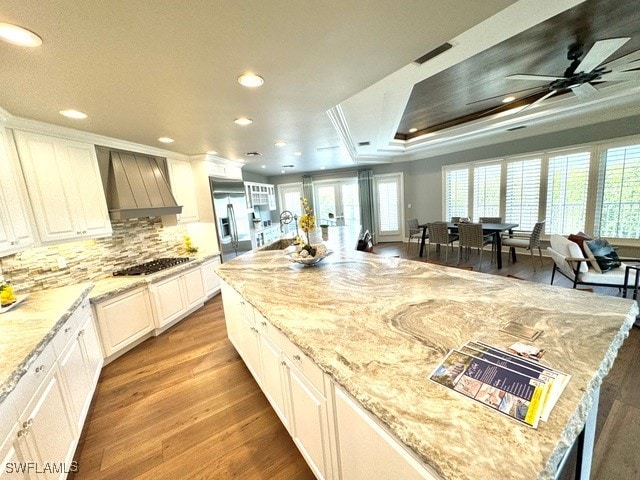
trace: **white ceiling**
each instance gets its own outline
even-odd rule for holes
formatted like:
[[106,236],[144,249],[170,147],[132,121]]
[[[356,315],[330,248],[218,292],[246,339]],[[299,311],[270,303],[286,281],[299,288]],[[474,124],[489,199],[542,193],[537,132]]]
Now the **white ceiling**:
[[[558,0],[542,4],[537,0],[482,0],[427,0],[295,1],[245,0],[237,2],[154,0],[60,1],[4,0],[0,5],[0,22],[16,23],[41,35],[44,44],[36,49],[25,49],[0,42],[0,106],[14,115],[191,155],[215,149],[220,157],[246,162],[245,169],[269,176],[280,174],[283,163],[296,165],[286,173],[291,173],[379,162],[403,161],[435,154],[444,149],[463,148],[494,140],[505,129],[494,125],[511,119],[485,119],[482,124],[456,128],[438,136],[405,143],[392,140],[413,84],[581,2],[577,0]],[[543,129],[555,128],[550,120],[566,109],[585,118],[583,106],[570,99],[556,100],[553,111],[544,106],[526,113]],[[595,101],[608,116],[639,113],[637,82],[615,92],[616,110]],[[452,49],[420,67],[410,62],[448,40],[455,44]],[[251,90],[237,84],[236,77],[251,69],[265,78],[264,86]],[[68,120],[57,113],[71,107],[90,115],[83,121]],[[248,127],[235,126],[233,119],[244,114],[255,121]],[[158,136],[171,136],[176,142],[167,147],[157,141]],[[273,146],[278,139],[289,143],[284,149]],[[262,152],[262,157],[245,157],[251,151]],[[371,141],[372,147],[357,147],[360,141]],[[511,134],[525,135],[522,130]]]

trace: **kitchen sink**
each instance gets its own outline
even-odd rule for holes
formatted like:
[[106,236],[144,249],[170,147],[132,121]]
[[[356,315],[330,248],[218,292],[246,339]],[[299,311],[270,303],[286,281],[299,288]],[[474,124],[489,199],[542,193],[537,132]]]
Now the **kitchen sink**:
[[292,237],[287,239],[280,239],[274,242],[264,246],[257,249],[257,251],[282,250],[283,250],[292,245],[296,241]]

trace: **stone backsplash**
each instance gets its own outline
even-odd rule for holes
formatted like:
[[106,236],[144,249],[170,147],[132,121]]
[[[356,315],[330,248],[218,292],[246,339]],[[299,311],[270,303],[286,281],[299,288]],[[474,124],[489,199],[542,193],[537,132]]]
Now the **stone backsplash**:
[[[100,279],[111,275],[113,271],[157,258],[183,255],[183,237],[188,234],[186,226],[163,227],[160,217],[132,219],[112,222],[113,236],[104,238],[64,243],[50,246],[37,246],[7,257],[0,258],[0,266],[5,279],[10,280],[18,293],[51,288]],[[58,268],[58,258],[63,258],[66,262],[66,268]]]

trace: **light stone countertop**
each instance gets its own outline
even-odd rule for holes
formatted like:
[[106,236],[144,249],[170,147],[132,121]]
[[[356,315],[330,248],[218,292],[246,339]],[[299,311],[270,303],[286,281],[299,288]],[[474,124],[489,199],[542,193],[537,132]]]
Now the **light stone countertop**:
[[93,282],[42,290],[31,293],[27,299],[13,309],[0,315],[0,403],[4,400],[15,387],[28,368],[49,343],[56,333],[87,295],[92,303],[107,299],[139,286],[145,286],[194,267],[218,256],[218,253],[202,253],[198,252],[190,257],[190,261],[148,276],[118,277],[108,277]]
[[[218,267],[218,274],[381,421],[405,444],[445,479],[553,479],[559,462],[584,426],[593,394],[607,374],[638,313],[637,303],[628,300],[479,273],[354,251],[351,236],[348,242],[333,238],[335,253],[316,266],[306,267],[286,261],[281,251],[252,251]],[[519,340],[498,330],[501,325],[513,320],[544,331],[534,343],[547,350],[542,362],[573,375],[547,422],[534,430],[427,379],[449,350],[475,339],[503,348]]]
[[15,387],[26,371],[88,294],[92,287],[91,282],[76,285],[66,286],[53,289],[43,290],[31,293],[27,299],[13,309],[0,315],[0,403],[4,400]]

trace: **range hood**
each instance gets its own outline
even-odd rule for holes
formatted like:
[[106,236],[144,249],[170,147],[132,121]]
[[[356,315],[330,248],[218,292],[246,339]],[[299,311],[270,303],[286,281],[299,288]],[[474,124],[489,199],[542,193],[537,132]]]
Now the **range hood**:
[[182,213],[182,207],[177,204],[161,167],[164,160],[146,155],[123,151],[103,149],[99,157],[106,158],[108,152],[108,170],[105,191],[111,220],[178,214]]

